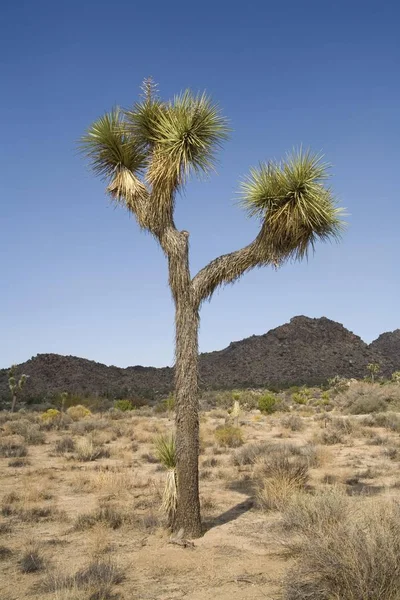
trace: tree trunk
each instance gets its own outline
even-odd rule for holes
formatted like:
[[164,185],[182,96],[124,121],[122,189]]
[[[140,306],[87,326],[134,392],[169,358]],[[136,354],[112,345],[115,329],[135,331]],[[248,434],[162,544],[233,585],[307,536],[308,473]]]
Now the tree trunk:
[[177,511],[174,529],[178,531],[182,528],[186,537],[199,537],[202,533],[200,510],[198,477],[199,433],[198,398],[198,313],[190,306],[177,306],[176,315],[176,353],[175,376],[176,411],[177,493]]
[[175,373],[176,447],[177,509],[174,527],[175,532],[183,529],[185,537],[200,537],[202,533],[200,510],[198,477],[199,433],[198,398],[198,309],[193,299],[192,287],[189,269],[188,250],[188,234],[184,232],[179,232],[174,250],[169,256],[169,272],[170,284],[175,303],[176,347]]
[[17,399],[17,396],[14,392],[12,398],[11,412],[13,413],[15,410],[16,403]]

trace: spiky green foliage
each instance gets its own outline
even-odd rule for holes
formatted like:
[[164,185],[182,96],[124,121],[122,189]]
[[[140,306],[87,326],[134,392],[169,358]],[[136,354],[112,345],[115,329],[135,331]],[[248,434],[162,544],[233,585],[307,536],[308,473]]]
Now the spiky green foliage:
[[167,470],[166,482],[163,494],[162,505],[161,507],[167,518],[168,526],[173,527],[175,520],[177,505],[177,493],[176,470],[176,452],[175,435],[160,435],[155,441],[156,454],[161,463]]
[[215,154],[223,141],[227,138],[228,130],[225,118],[221,114],[219,109],[205,94],[199,95],[193,95],[191,91],[187,90],[165,106],[158,113],[157,119],[154,123],[152,139],[157,154],[157,158],[162,166],[160,176],[164,175],[162,171],[166,163],[171,176],[176,175],[181,182],[193,171],[198,174],[207,173],[213,169],[215,161]]
[[176,453],[175,436],[173,435],[168,436],[162,435],[155,439],[155,444],[156,454],[162,465],[167,469],[174,469],[176,465]]
[[285,161],[262,164],[258,169],[252,169],[249,177],[242,183],[242,195],[243,203],[250,215],[258,215],[263,223],[264,242],[268,246],[270,254],[275,256],[277,262],[288,257],[303,258],[319,239],[323,241],[334,238],[339,238],[343,228],[341,217],[344,211],[338,207],[330,189],[326,184],[329,166],[323,162],[323,156],[300,149],[287,156]]
[[81,150],[88,158],[92,169],[96,175],[108,179],[113,178],[119,169],[125,168],[131,172],[136,173],[141,171],[145,164],[145,156],[133,138],[127,135],[125,125],[123,119],[123,114],[119,108],[115,108],[110,113],[106,113],[91,125],[81,140],[80,146]]

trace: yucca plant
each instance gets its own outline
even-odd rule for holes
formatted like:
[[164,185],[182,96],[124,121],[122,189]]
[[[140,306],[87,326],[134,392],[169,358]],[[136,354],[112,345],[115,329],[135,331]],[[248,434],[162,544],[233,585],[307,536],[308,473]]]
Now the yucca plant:
[[163,495],[162,505],[162,509],[167,517],[168,525],[173,528],[176,516],[177,500],[176,469],[176,448],[174,435],[162,435],[155,439],[155,448],[157,457],[167,471],[167,477]]
[[299,149],[280,161],[267,162],[252,170],[242,185],[242,202],[248,214],[260,219],[260,230],[255,239],[244,248],[218,257],[192,277],[189,264],[189,233],[176,227],[174,219],[175,201],[193,175],[206,175],[214,170],[216,154],[230,133],[227,122],[217,105],[205,94],[195,94],[187,90],[169,101],[160,99],[153,81],[144,82],[142,98],[129,109],[115,109],[93,123],[82,138],[81,148],[88,158],[94,172],[106,180],[108,192],[115,201],[123,205],[135,216],[139,226],[151,234],[163,250],[168,262],[169,282],[175,306],[176,345],[175,392],[177,499],[175,526],[177,530],[183,529],[187,537],[196,537],[202,534],[198,479],[199,433],[198,402],[198,341],[199,311],[203,302],[211,297],[219,286],[234,282],[251,269],[265,265],[278,268],[291,259],[301,260],[314,248],[317,242],[338,239],[343,228],[342,213],[327,183],[329,168],[321,155]]

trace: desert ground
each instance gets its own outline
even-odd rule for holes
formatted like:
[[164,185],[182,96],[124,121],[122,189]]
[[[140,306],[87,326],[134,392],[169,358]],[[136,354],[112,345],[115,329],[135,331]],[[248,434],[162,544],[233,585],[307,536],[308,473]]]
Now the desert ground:
[[[285,392],[267,413],[255,408],[260,392],[239,393],[240,414],[234,418],[228,413],[232,395],[225,393],[214,398],[215,408],[209,408],[210,397],[201,413],[200,487],[205,536],[192,541],[170,535],[161,508],[166,471],[157,458],[154,445],[158,436],[173,432],[173,413],[146,407],[130,411],[113,410],[101,413],[60,415],[26,410],[0,413],[0,546],[1,600],[39,599],[44,600],[181,600],[262,600],[306,598],[395,599],[400,576],[387,573],[400,565],[400,471],[400,384],[352,382],[340,388],[326,392],[316,389]],[[337,582],[339,571],[346,581]]]

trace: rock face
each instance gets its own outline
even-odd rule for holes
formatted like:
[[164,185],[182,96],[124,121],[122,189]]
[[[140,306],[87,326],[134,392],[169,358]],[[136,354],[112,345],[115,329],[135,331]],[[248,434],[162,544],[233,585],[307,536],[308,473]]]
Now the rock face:
[[[326,318],[314,319],[302,316],[292,318],[290,322],[259,336],[252,336],[241,341],[233,342],[224,350],[202,354],[200,358],[200,386],[208,389],[267,386],[285,386],[297,384],[319,384],[336,375],[359,378],[366,376],[367,363],[379,362],[382,374],[387,375],[400,368],[400,330],[383,334],[369,346],[342,325]],[[173,384],[173,368],[155,368],[138,366],[123,368],[105,365],[81,358],[51,354],[40,354],[19,366],[18,371],[30,376],[24,392],[24,399],[41,400],[63,391],[78,394],[105,396],[112,398],[138,396],[151,397],[171,391]],[[0,370],[0,398],[6,399],[9,395],[7,387],[7,369]]]
[[400,370],[400,329],[396,329],[395,331],[381,334],[375,341],[371,343],[370,347],[375,351],[379,352],[385,359],[392,362],[395,370]]

